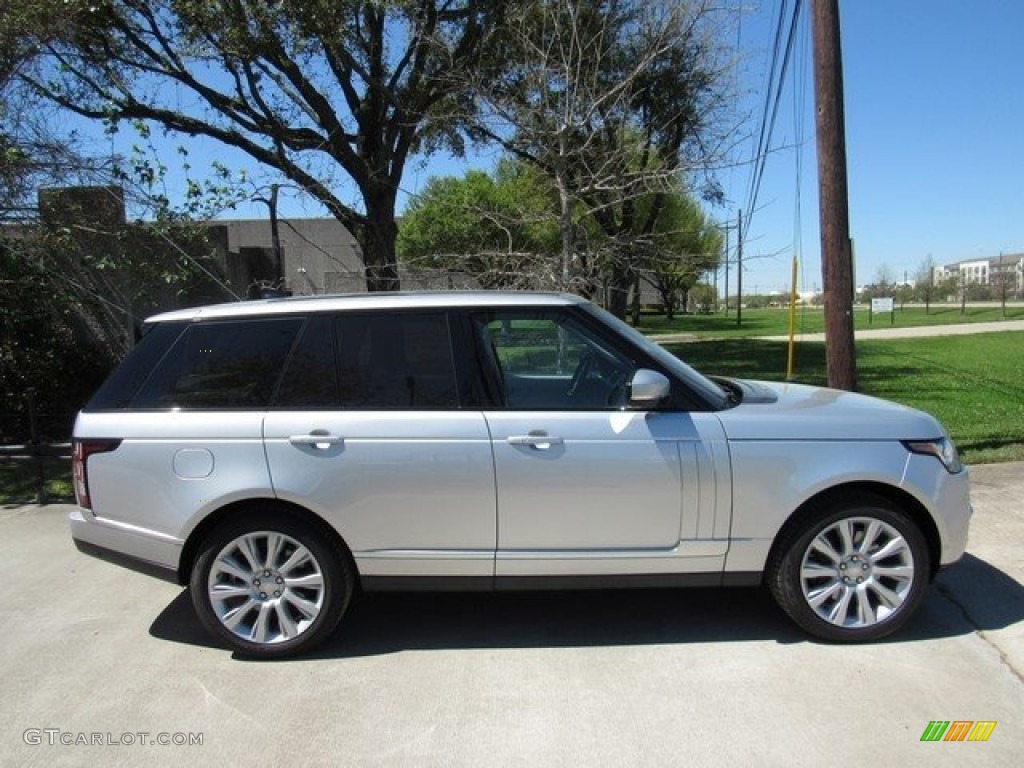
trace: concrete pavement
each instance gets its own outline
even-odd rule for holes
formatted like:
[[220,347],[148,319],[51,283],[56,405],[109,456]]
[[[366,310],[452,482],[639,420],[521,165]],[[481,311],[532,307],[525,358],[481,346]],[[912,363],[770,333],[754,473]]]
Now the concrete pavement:
[[[856,329],[855,334],[856,339],[907,338],[964,335],[1005,331],[1024,331],[1024,320],[1001,321],[907,327],[878,327],[866,329]],[[649,334],[650,339],[660,344],[710,340],[691,333]],[[825,342],[825,333],[798,333],[794,337],[795,341]],[[773,341],[789,341],[789,335],[750,336],[758,340]]]
[[[186,591],[77,553],[68,538],[65,506],[0,509],[1,666],[0,765],[80,765],[411,766],[815,766],[839,764],[922,766],[1018,766],[1024,745],[1024,463],[975,467],[972,471],[976,511],[967,558],[941,575],[909,627],[888,642],[852,647],[817,644],[793,629],[762,590],[685,590],[485,595],[382,595],[361,597],[334,638],[314,657],[270,664],[237,660],[206,637],[192,614]],[[932,720],[997,721],[985,743],[920,742],[921,735]],[[200,733],[202,745],[149,744],[164,734],[169,742]]]
[[[1003,321],[909,327],[878,327],[855,330],[856,340],[894,338],[909,338],[966,335],[1006,331],[1024,331],[1024,320],[1009,320]],[[795,340],[825,342],[825,333],[796,334]],[[764,340],[779,341],[789,341],[788,335],[756,337]],[[880,326],[884,324],[884,317],[880,322]]]

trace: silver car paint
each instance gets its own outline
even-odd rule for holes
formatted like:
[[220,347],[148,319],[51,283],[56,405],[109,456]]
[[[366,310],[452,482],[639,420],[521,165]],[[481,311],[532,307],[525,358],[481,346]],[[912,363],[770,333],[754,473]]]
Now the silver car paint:
[[744,480],[734,486],[734,522],[726,571],[762,571],[772,542],[789,515],[814,496],[833,487],[858,483],[876,483],[905,490],[928,510],[940,534],[942,564],[954,562],[964,553],[970,511],[968,471],[949,474],[934,457],[910,454],[900,440],[933,439],[945,434],[940,424],[930,415],[879,399],[857,394],[801,385],[756,382],[778,395],[778,402],[743,405],[718,414],[729,440],[734,475]]
[[[460,411],[404,412],[268,412],[265,421],[266,450],[274,491],[278,497],[311,509],[333,525],[345,538],[362,575],[401,575],[492,576],[497,523],[493,465],[488,428],[481,413]],[[293,443],[289,437],[310,435],[315,429],[342,442],[306,445]]]
[[[220,412],[214,419],[207,413],[173,411],[134,413],[79,413],[74,434],[98,438],[121,438],[117,451],[90,456],[90,488],[94,512],[84,511],[72,518],[72,533],[75,538],[110,549],[133,554],[150,563],[177,570],[183,542],[194,527],[211,512],[235,500],[273,497],[262,440],[263,412]],[[197,472],[184,476],[178,472],[197,466],[196,455],[208,456],[209,472],[200,477]]]
[[[362,575],[504,575],[729,572],[760,572],[779,526],[812,495],[840,483],[869,481],[903,489],[927,508],[941,536],[942,563],[953,562],[964,550],[970,513],[966,471],[951,476],[934,457],[910,454],[899,440],[939,438],[942,426],[925,414],[871,398],[795,385],[770,385],[779,401],[748,404],[717,413],[600,412],[588,414],[459,411],[438,413],[240,412],[82,413],[77,421],[75,436],[122,438],[118,451],[90,457],[90,482],[96,515],[79,509],[71,517],[72,536],[176,570],[185,539],[205,517],[235,500],[276,497],[308,507],[332,524],[350,545]],[[170,313],[158,319],[261,315],[305,310],[440,306],[570,306],[581,301],[571,297],[480,293],[453,298],[443,295],[277,300]],[[310,436],[316,429],[342,441],[319,443]],[[538,440],[538,429],[562,442]]]
[[[496,572],[498,576],[567,574],[648,573],[691,569],[679,559],[698,556],[717,558],[717,569],[726,550],[730,508],[728,490],[717,481],[728,468],[721,426],[713,414],[621,412],[490,412],[485,413],[493,436],[499,516],[499,530]],[[519,440],[526,435],[553,442],[524,443]]]

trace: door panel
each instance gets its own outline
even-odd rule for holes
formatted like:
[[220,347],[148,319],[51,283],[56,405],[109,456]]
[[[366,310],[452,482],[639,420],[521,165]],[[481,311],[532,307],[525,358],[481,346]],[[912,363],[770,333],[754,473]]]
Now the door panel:
[[671,550],[683,539],[713,538],[715,533],[715,463],[703,444],[705,436],[715,440],[717,420],[698,414],[703,430],[690,414],[623,412],[530,413],[490,411],[485,413],[492,433],[498,493],[499,553],[528,550]]
[[493,440],[498,494],[498,547],[495,569],[496,576],[535,576],[711,572],[721,571],[728,545],[730,506],[727,448],[718,420],[711,414],[620,412],[538,413],[487,412]]
[[328,520],[343,536],[364,575],[492,575],[496,538],[495,495],[489,435],[482,414],[452,411],[434,412],[324,412],[294,411],[268,413],[265,422],[265,443],[274,491],[280,498],[306,505]]

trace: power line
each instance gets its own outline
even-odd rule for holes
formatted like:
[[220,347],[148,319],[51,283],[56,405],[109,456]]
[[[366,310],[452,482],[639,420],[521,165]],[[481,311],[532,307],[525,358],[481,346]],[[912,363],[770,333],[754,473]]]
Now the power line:
[[787,19],[786,12],[788,1],[782,0],[776,20],[773,51],[758,134],[758,139],[752,161],[753,167],[744,209],[748,211],[746,232],[750,232],[750,223],[757,209],[757,204],[767,158],[771,151],[772,138],[777,120],[780,103],[790,66],[798,24],[803,6],[803,0],[795,0],[788,18],[788,28],[783,49],[782,40],[783,31]]

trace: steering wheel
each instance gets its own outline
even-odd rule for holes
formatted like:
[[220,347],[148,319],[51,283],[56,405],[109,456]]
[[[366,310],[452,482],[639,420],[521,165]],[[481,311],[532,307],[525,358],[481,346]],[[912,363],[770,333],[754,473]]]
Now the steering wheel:
[[592,351],[588,349],[581,354],[580,360],[573,375],[568,389],[566,394],[570,399],[574,396],[578,389],[587,378],[595,367],[596,362],[596,356]]

